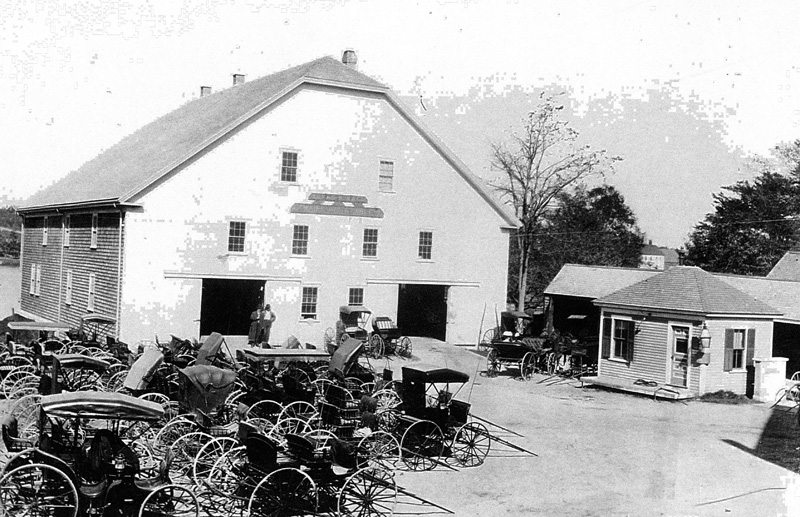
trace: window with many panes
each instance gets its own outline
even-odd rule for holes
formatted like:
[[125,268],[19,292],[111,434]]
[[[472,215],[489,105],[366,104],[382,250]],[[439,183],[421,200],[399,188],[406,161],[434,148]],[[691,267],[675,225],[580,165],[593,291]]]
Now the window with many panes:
[[392,192],[393,188],[394,166],[394,162],[387,160],[380,160],[379,175],[379,190],[383,192]]
[[72,305],[73,287],[73,272],[69,269],[66,273],[65,298],[65,305]]
[[432,257],[432,231],[420,231],[419,235],[418,254],[418,258],[425,260],[430,260]]
[[245,245],[246,223],[243,221],[229,221],[228,248],[228,252],[237,253],[243,253],[245,250]]
[[71,215],[66,215],[64,221],[64,226],[63,247],[69,247],[70,245],[71,217]]
[[91,221],[91,227],[90,248],[97,248],[98,244],[98,214],[92,214]]
[[364,288],[357,287],[359,288],[350,288],[348,296],[348,306],[362,306],[364,303]]
[[95,310],[95,300],[96,278],[95,273],[90,273],[89,276],[88,288],[87,311],[92,312]]
[[629,320],[620,320],[614,319],[613,340],[613,344],[612,357],[615,357],[628,360],[630,348],[631,348],[634,334],[634,322]]
[[309,227],[305,225],[296,225],[293,227],[292,250],[292,255],[306,256],[308,253]]
[[752,364],[754,354],[755,342],[755,329],[735,328],[727,328],[725,332],[723,367],[724,371],[736,370],[743,369]]
[[43,246],[47,246],[48,242],[49,228],[49,219],[46,215],[43,220],[43,229],[42,244]]
[[298,152],[282,151],[281,174],[281,181],[286,182],[297,182]]
[[301,314],[301,319],[317,319],[317,307],[318,287],[302,287]]
[[377,257],[378,233],[378,229],[368,228],[364,230],[363,234],[362,257]]

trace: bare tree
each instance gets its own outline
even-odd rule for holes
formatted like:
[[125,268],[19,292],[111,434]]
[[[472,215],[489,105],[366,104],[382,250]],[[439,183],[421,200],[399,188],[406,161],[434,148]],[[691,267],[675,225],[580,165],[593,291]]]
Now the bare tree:
[[512,133],[509,143],[492,143],[492,168],[500,172],[502,179],[492,183],[503,199],[513,207],[521,225],[516,234],[519,257],[519,271],[517,283],[517,310],[524,310],[530,261],[535,253],[536,231],[544,214],[562,191],[591,176],[602,175],[613,170],[614,163],[622,158],[608,156],[605,150],[591,150],[589,146],[579,146],[577,142],[579,134],[565,121],[558,118],[559,113],[564,107],[557,102],[556,97],[542,94],[540,103],[535,110],[528,113],[521,132]]

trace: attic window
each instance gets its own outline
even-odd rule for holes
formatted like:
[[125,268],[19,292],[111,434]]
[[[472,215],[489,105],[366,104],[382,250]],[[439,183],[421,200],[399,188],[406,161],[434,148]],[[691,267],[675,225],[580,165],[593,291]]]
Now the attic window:
[[230,221],[229,225],[228,248],[228,252],[239,253],[243,253],[245,249],[246,222],[242,221]]
[[297,182],[298,152],[282,151],[281,178],[281,182]]

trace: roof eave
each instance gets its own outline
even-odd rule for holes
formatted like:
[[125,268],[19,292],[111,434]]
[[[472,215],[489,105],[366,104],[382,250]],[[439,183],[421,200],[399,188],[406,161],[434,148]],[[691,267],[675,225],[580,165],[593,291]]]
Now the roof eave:
[[105,199],[53,204],[37,205],[19,207],[15,210],[22,215],[51,212],[61,212],[105,208],[111,208],[134,209],[141,208],[141,205],[134,203],[124,202],[117,198]]

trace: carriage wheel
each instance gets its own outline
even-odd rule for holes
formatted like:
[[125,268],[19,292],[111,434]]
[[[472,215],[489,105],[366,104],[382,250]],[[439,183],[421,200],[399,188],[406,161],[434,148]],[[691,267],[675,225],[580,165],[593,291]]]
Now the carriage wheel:
[[283,417],[278,419],[278,420],[270,431],[269,436],[279,441],[283,441],[284,437],[288,434],[304,434],[310,431],[311,429],[307,421],[296,417]]
[[551,376],[555,374],[558,358],[556,352],[548,352],[545,359],[546,363],[546,373]]
[[344,345],[350,338],[349,334],[348,334],[345,332],[341,334],[340,341],[339,345]]
[[500,366],[500,362],[498,358],[498,353],[496,349],[492,348],[489,352],[487,356],[487,376],[492,377],[496,376],[499,372]]
[[188,480],[191,475],[194,463],[201,449],[209,442],[213,440],[212,436],[203,432],[195,431],[180,436],[169,446],[173,459],[170,465],[170,478],[176,481],[181,481]]
[[272,400],[261,400],[250,406],[245,414],[245,419],[258,418],[267,420],[273,423],[275,422],[280,414],[283,410],[283,407],[279,403]]
[[159,405],[163,405],[169,402],[169,398],[165,395],[161,393],[151,392],[153,393],[147,393],[143,394],[138,397],[140,399],[158,403]]
[[38,386],[38,378],[35,373],[35,367],[25,365],[27,366],[19,366],[13,369],[4,377],[0,383],[0,390],[4,398],[10,398],[14,388],[18,381],[25,379],[36,379]]
[[499,335],[499,331],[497,327],[495,327],[487,330],[483,335],[481,339],[478,344],[478,351],[488,351],[491,347],[492,341],[496,339]]
[[139,463],[139,475],[137,476],[146,477],[147,473],[155,471],[159,467],[160,463],[153,455],[145,440],[137,440],[127,444],[134,453],[138,459]]
[[[204,484],[217,494],[229,496],[241,495],[240,489],[246,478],[245,471],[247,464],[247,455],[245,446],[238,446],[224,453],[215,461],[204,480]],[[246,494],[249,498],[250,491]]]
[[454,437],[451,447],[452,456],[458,461],[461,466],[468,467],[478,466],[482,464],[490,449],[491,443],[491,438],[485,426],[476,422],[470,422],[459,428]]
[[389,389],[380,389],[371,396],[377,400],[377,412],[381,412],[385,410],[396,409],[402,404],[402,400],[398,394],[394,391]]
[[535,360],[533,352],[527,352],[523,357],[521,361],[519,367],[521,378],[524,380],[530,380],[532,376],[534,370],[535,364]]
[[103,386],[104,390],[108,392],[116,392],[123,388],[125,380],[127,377],[128,371],[121,371],[114,374],[107,380]]
[[119,433],[120,438],[127,442],[132,442],[137,441],[147,445],[148,448],[155,438],[156,432],[147,422],[141,421],[137,421],[135,422],[128,422],[124,425],[120,424]]
[[412,343],[410,338],[406,336],[403,336],[398,339],[396,347],[396,355],[406,358],[410,358],[412,355]]
[[420,420],[410,425],[404,433],[400,441],[401,449],[401,458],[408,468],[415,471],[430,470],[436,466],[438,458],[444,453],[444,437],[441,428],[433,422],[426,420]]
[[14,468],[3,476],[0,480],[0,509],[3,515],[14,516],[21,516],[25,515],[40,516],[77,517],[79,501],[77,489],[66,473],[61,470],[49,465],[34,463]]
[[338,516],[389,516],[393,515],[397,502],[397,487],[393,476],[386,470],[372,467],[368,467],[358,471],[349,477],[339,492],[338,505]]
[[17,420],[18,429],[26,427],[32,423],[36,423],[38,426],[39,409],[41,401],[41,395],[37,394],[29,394],[17,399],[11,409],[11,413]]
[[395,409],[385,409],[387,410],[377,411],[376,416],[379,430],[391,433],[395,431],[399,424],[399,417],[400,413]]
[[317,378],[313,383],[316,389],[317,395],[316,397],[317,401],[326,400],[327,394],[329,387],[334,383],[330,380],[325,378]]
[[289,417],[295,417],[305,419],[312,419],[319,415],[315,407],[310,403],[303,401],[295,401],[285,406],[278,416],[278,420]]
[[316,485],[309,475],[296,468],[281,468],[271,473],[259,482],[250,498],[248,510],[249,517],[302,515],[315,514],[317,509],[317,489]]
[[21,378],[14,383],[9,390],[8,399],[20,399],[30,395],[39,393],[40,378],[35,375],[28,375]]
[[234,448],[238,445],[238,441],[232,438],[226,437],[218,437],[203,445],[195,457],[192,466],[192,478],[196,486],[203,486],[205,480],[208,476],[213,466],[222,455]]
[[368,341],[365,347],[365,352],[369,357],[374,358],[381,358],[384,354],[385,344],[383,338],[378,334],[373,334]]
[[165,454],[172,444],[182,436],[195,431],[197,427],[195,423],[181,416],[171,419],[163,428],[161,428],[153,439],[152,444],[153,450],[161,455]]
[[386,469],[393,469],[397,460],[400,455],[400,446],[396,438],[390,433],[383,431],[375,431],[364,437],[359,442],[357,448],[357,464],[359,468],[368,467],[378,467]]
[[139,517],[199,517],[200,506],[197,499],[192,491],[188,488],[176,485],[167,485],[159,488],[148,495],[142,503],[139,513]]

